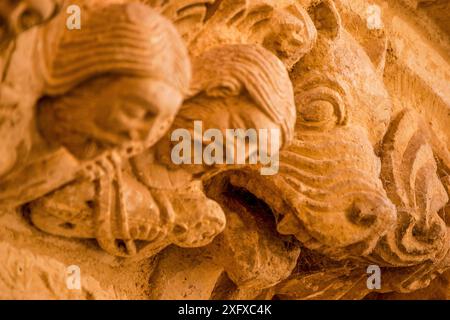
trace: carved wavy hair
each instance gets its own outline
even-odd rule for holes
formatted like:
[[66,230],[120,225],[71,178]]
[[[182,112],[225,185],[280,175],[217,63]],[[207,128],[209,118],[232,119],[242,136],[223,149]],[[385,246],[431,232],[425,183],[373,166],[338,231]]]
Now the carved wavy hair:
[[42,46],[38,46],[38,59],[41,63],[40,67],[46,83],[46,94],[55,95],[64,93],[88,78],[104,74],[112,74],[148,77],[163,81],[184,93],[188,90],[191,74],[190,63],[186,47],[174,26],[165,18],[152,9],[145,5],[137,3],[110,5],[103,8],[91,8],[83,15],[82,26],[81,30],[68,30],[63,26],[66,16],[62,15],[54,20],[42,30]]
[[246,91],[267,116],[282,128],[285,141],[290,141],[293,136],[296,117],[293,91],[287,70],[281,61],[271,53],[262,47],[255,45],[230,45],[218,47],[208,51],[195,59],[193,63],[194,72],[192,85],[190,91],[191,97],[203,92],[212,97],[219,97],[236,96]]

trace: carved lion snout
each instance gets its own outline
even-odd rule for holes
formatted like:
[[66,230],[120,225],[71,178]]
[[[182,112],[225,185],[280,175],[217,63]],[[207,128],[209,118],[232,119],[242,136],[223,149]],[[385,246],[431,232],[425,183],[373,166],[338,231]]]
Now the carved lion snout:
[[380,164],[367,137],[362,129],[356,126],[351,128],[345,127],[327,132],[314,132],[298,133],[291,145],[280,153],[280,174],[270,177],[260,176],[258,172],[251,169],[225,173],[206,182],[206,188],[212,197],[221,192],[225,184],[219,181],[226,181],[235,187],[244,188],[263,201],[270,207],[277,221],[277,229],[279,233],[294,236],[307,247],[327,254],[339,259],[351,256],[367,255],[373,250],[379,239],[395,225],[396,217],[396,209],[387,196],[379,178]]

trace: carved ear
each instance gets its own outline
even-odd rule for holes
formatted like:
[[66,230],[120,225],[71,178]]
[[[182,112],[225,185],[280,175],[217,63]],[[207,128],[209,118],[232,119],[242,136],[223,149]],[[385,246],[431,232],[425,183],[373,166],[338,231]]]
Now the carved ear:
[[318,1],[312,1],[308,9],[308,13],[309,13],[314,23],[320,38],[320,36],[333,40],[339,37],[341,32],[342,26],[341,17],[334,4],[332,0],[320,0]]

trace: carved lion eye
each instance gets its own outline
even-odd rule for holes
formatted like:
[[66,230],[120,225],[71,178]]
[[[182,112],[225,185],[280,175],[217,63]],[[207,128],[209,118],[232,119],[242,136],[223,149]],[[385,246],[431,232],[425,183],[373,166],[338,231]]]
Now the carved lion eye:
[[324,129],[327,128],[345,124],[347,120],[347,114],[345,104],[340,94],[336,91],[325,86],[320,86],[307,90],[298,92],[296,95],[296,102],[300,124],[307,127]]
[[322,122],[330,120],[334,117],[334,109],[333,105],[329,102],[324,100],[318,100],[313,102],[303,107],[300,111],[300,115],[303,120],[309,122]]

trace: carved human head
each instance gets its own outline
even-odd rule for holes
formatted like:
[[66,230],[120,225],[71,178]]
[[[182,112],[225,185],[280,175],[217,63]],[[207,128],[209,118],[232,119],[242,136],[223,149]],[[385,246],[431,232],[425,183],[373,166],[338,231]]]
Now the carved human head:
[[[202,121],[204,131],[211,129],[219,130],[225,138],[228,129],[256,130],[264,129],[268,131],[273,130],[279,133],[276,143],[274,153],[278,152],[279,146],[289,143],[293,136],[295,123],[295,109],[292,85],[285,67],[279,59],[269,51],[258,45],[223,45],[207,51],[193,60],[193,79],[189,97],[184,103],[174,122],[171,132],[179,127],[194,132],[194,121]],[[164,162],[171,166],[170,152],[167,148],[167,144],[161,144],[159,154]],[[207,144],[207,140],[202,142]]]
[[210,6],[210,11],[205,19],[205,23],[196,36],[189,43],[190,52],[194,55],[198,55],[204,51],[219,45],[239,43],[244,44],[258,44],[264,47],[278,57],[285,65],[289,69],[306,53],[312,48],[316,38],[316,30],[306,10],[296,0],[285,0],[281,1],[275,0],[226,0],[217,2],[215,6]]
[[[66,147],[74,154],[82,158],[87,158],[105,149],[122,145],[128,141],[138,142],[142,141],[147,148],[153,145],[170,126],[188,90],[191,76],[190,63],[186,47],[176,30],[169,21],[147,6],[137,3],[101,5],[86,8],[83,26],[80,30],[66,30],[63,26],[65,22],[64,17],[59,16],[42,30],[40,40],[45,50],[38,52],[38,60],[45,65],[42,75],[44,86],[44,97],[38,105],[38,128],[47,140],[59,143]],[[115,29],[110,27],[110,21],[115,19],[118,25]],[[82,44],[80,38],[84,39]]]

